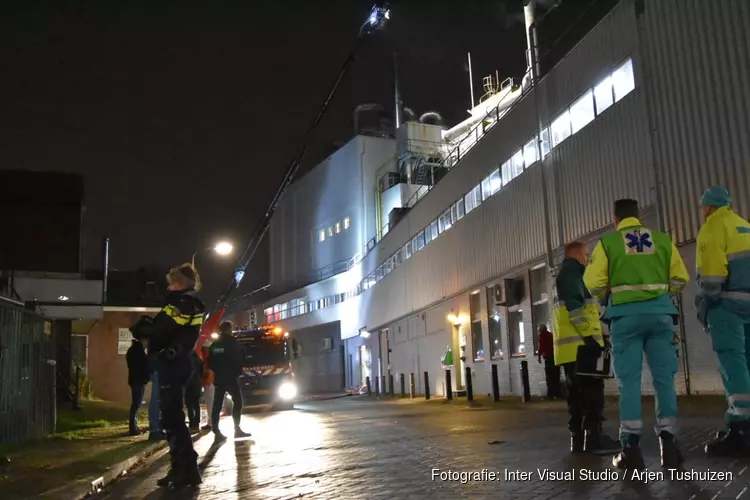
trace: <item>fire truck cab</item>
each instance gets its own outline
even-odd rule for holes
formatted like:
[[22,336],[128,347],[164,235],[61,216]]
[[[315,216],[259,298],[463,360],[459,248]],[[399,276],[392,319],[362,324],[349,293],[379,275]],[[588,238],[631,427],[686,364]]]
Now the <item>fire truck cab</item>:
[[291,340],[288,333],[283,333],[280,329],[266,326],[262,326],[256,329],[234,331],[234,335],[241,348],[243,360],[243,373],[240,379],[240,387],[242,391],[244,406],[252,406],[266,404],[272,405],[276,409],[282,410],[293,409],[298,391],[294,378],[291,360]]

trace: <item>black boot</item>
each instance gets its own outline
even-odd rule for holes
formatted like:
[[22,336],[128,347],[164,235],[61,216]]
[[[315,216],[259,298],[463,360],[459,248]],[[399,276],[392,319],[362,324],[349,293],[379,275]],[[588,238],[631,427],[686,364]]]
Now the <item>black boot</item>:
[[571,440],[570,449],[571,453],[579,453],[583,452],[584,448],[584,432],[571,432]]
[[161,487],[168,487],[175,477],[174,469],[171,466],[167,473],[164,477],[157,480],[157,485]]
[[659,436],[661,463],[662,466],[668,468],[677,468],[682,464],[683,458],[674,435],[666,431],[661,431]]
[[727,433],[717,432],[717,438],[706,444],[705,449],[706,454],[710,456],[741,456],[750,455],[750,425],[746,422],[731,424]]
[[621,451],[613,457],[612,462],[614,467],[618,469],[633,470],[645,470],[645,465],[639,444],[639,436],[631,435],[627,444],[623,445]]
[[173,474],[168,486],[172,490],[178,490],[187,487],[192,487],[200,485],[203,482],[196,462],[194,460],[183,464],[179,468],[176,473]]
[[600,425],[595,429],[586,431],[585,435],[584,452],[600,455],[605,455],[616,452],[621,449],[621,444],[603,433]]

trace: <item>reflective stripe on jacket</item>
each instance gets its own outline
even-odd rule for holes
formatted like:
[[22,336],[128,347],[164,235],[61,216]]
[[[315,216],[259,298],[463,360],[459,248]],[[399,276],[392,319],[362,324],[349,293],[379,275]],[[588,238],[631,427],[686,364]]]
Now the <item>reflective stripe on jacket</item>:
[[604,346],[603,336],[599,319],[599,307],[596,299],[590,298],[585,300],[584,306],[569,312],[563,301],[557,301],[554,310],[554,327],[553,331],[555,364],[559,365],[576,361],[577,357],[578,347],[584,344],[583,336],[592,336],[600,346]]

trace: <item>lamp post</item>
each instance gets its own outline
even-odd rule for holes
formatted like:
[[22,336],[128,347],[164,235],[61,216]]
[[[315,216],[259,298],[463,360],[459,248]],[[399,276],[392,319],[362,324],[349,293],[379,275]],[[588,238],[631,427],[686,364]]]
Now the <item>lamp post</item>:
[[226,256],[232,253],[233,249],[233,245],[231,243],[224,241],[219,241],[216,245],[194,252],[192,256],[191,263],[192,266],[195,267],[195,260],[197,255],[203,252],[208,251],[213,251],[217,254],[221,256]]

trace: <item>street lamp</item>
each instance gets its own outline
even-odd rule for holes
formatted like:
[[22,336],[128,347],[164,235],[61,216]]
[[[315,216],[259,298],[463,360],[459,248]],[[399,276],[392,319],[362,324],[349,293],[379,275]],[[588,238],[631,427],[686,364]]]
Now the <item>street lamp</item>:
[[233,245],[231,243],[224,241],[219,241],[215,246],[206,248],[193,253],[191,261],[192,266],[195,267],[195,259],[198,254],[207,251],[213,250],[217,254],[221,256],[226,256],[232,253],[233,249]]

